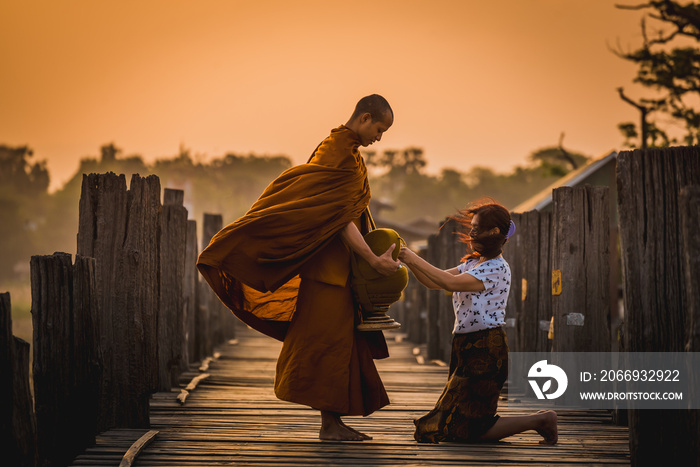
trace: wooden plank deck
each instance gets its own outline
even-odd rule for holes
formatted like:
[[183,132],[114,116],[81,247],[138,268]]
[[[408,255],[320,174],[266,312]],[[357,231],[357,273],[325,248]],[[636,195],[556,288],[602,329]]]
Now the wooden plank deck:
[[[220,358],[210,363],[209,374],[188,397],[184,406],[177,401],[180,389],[154,394],[151,403],[151,429],[160,431],[137,457],[134,465],[138,467],[155,466],[271,465],[280,466],[340,465],[353,466],[405,465],[528,465],[629,465],[628,429],[611,424],[611,415],[605,411],[579,411],[559,412],[559,443],[555,446],[538,445],[540,437],[534,432],[513,436],[499,443],[485,444],[442,443],[438,445],[417,444],[413,439],[413,420],[431,409],[443,389],[447,368],[430,362],[419,364],[414,354],[414,345],[400,339],[401,335],[388,333],[391,357],[376,363],[393,404],[367,417],[346,417],[348,424],[375,437],[369,442],[331,442],[318,440],[320,416],[317,411],[276,399],[273,392],[274,369],[280,346],[278,342],[247,329],[239,329],[237,343],[219,347]],[[99,436],[95,446],[76,458],[73,465],[118,466],[129,447],[149,430],[111,430]],[[498,410],[502,416],[526,413],[504,405]],[[182,376],[182,389],[199,373],[193,371]]]

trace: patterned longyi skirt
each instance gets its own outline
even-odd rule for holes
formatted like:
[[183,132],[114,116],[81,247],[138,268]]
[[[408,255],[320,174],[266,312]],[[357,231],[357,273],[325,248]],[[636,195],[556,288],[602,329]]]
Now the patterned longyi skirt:
[[414,422],[416,429],[414,436],[417,442],[434,443],[441,441],[476,441],[494,425],[498,418],[496,414],[499,395],[508,374],[508,349],[505,331],[500,327],[464,334],[455,334],[453,340],[448,381],[434,409]]

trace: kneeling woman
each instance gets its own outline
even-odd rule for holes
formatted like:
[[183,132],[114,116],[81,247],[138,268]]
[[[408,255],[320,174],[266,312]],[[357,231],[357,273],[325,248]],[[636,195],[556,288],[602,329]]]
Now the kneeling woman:
[[508,210],[492,200],[468,206],[454,218],[467,230],[461,237],[473,250],[456,268],[444,270],[434,267],[407,248],[402,248],[399,259],[407,265],[419,281],[428,288],[453,292],[453,304],[456,317],[448,381],[434,409],[414,422],[416,426],[415,439],[419,442],[460,441],[494,441],[529,430],[536,430],[543,438],[540,444],[555,444],[557,440],[557,414],[552,410],[524,416],[501,417],[496,414],[499,395],[508,374],[508,349],[505,331],[505,308],[511,284],[510,266],[502,256],[502,247],[515,229]]

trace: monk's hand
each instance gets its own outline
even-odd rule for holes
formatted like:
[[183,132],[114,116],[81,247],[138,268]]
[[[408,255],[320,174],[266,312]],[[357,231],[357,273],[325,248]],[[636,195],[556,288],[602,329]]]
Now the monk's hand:
[[395,249],[395,245],[392,244],[381,256],[376,257],[377,259],[372,265],[374,269],[378,271],[381,275],[389,275],[395,272],[399,268],[401,267],[401,262],[397,260],[394,260],[392,254]]

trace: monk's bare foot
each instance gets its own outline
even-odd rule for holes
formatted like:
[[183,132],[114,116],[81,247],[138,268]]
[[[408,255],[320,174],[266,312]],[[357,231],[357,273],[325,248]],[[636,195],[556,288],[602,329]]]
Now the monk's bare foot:
[[369,440],[373,439],[372,437],[357,430],[347,425],[341,420],[339,420],[342,426],[351,431],[361,436],[362,436],[363,440]]
[[332,424],[328,426],[322,426],[319,435],[319,439],[323,440],[338,441],[363,441],[364,439],[362,435],[339,424]]
[[557,416],[556,411],[541,411],[536,414],[541,417],[540,426],[535,430],[544,438],[539,444],[553,445],[557,443],[558,439],[558,435]]
[[319,437],[321,440],[342,441],[362,441],[366,438],[360,433],[355,431],[344,425],[337,414],[322,411],[322,425],[319,433]]

